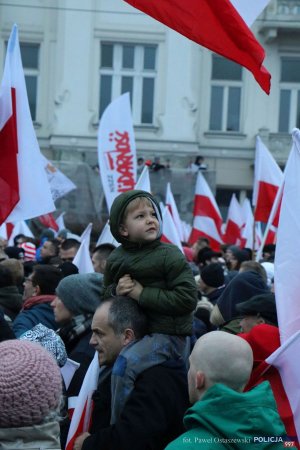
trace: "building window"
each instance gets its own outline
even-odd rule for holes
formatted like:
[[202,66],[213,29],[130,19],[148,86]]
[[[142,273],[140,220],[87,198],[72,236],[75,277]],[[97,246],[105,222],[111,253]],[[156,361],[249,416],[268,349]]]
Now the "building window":
[[280,93],[279,116],[279,132],[291,132],[292,128],[300,126],[300,58],[285,57],[281,57],[281,70]]
[[100,90],[99,109],[100,117],[110,102],[115,98],[126,92],[129,92],[132,108],[133,120],[135,124],[153,124],[156,71],[157,46],[153,45],[126,44],[103,42],[101,46],[100,71]]
[[240,132],[240,127],[241,94],[242,84],[242,67],[234,62],[225,59],[216,55],[212,55],[211,95],[209,127],[210,131],[229,131]]
[[38,82],[39,70],[39,44],[24,43],[20,43],[20,47],[21,55],[25,78],[26,85],[29,104],[32,120],[36,121],[37,101]]

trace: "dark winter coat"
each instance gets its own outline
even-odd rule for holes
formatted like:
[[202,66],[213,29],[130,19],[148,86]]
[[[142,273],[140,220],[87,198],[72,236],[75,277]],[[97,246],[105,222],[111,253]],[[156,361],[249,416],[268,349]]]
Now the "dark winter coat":
[[112,205],[110,217],[110,225],[112,234],[122,245],[114,250],[110,255],[108,259],[104,276],[105,297],[109,297],[121,277],[126,274],[130,274],[132,278],[137,280],[144,288],[139,299],[139,304],[146,312],[149,322],[149,333],[161,333],[173,335],[187,335],[192,334],[192,323],[193,319],[192,312],[196,309],[197,299],[197,289],[192,272],[184,256],[176,246],[160,242],[160,233],[154,241],[144,244],[134,243],[119,235],[119,226],[125,209],[129,202],[138,197],[147,197],[152,201],[158,217],[161,223],[161,214],[158,204],[148,192],[135,190],[126,192],[117,198]]
[[[109,426],[110,415],[107,414],[108,425],[101,429],[97,424],[103,423],[103,416],[99,417],[104,408],[96,405],[92,416],[93,426],[92,430],[98,430],[84,441],[82,450],[92,450],[96,449],[115,450],[163,450],[168,443],[183,432],[183,416],[189,405],[188,398],[187,378],[184,364],[179,361],[169,361],[162,365],[155,366],[141,373],[135,383],[135,387],[124,408],[119,420],[113,425]],[[107,393],[100,397],[101,385],[99,391],[99,401],[103,401],[103,396],[106,400],[108,406]],[[106,388],[109,397],[110,388],[109,384],[106,380]],[[94,402],[98,400],[94,396]]]

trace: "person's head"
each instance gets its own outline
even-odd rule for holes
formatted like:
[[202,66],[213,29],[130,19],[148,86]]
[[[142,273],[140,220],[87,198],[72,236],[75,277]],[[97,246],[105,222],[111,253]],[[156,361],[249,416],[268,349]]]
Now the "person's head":
[[67,276],[60,281],[56,289],[56,296],[51,305],[53,309],[56,322],[61,323],[66,323],[70,321],[75,317],[79,315],[92,315],[101,302],[103,293],[102,280],[102,275],[95,273],[90,273],[86,274],[78,274]]
[[62,242],[60,249],[59,254],[60,257],[63,262],[68,261],[72,262],[80,246],[80,242],[75,239],[71,238],[68,238]]
[[266,271],[262,265],[258,262],[254,261],[243,261],[240,266],[239,272],[242,273],[248,271],[253,271],[259,274],[267,285],[267,275]]
[[200,249],[198,253],[196,262],[200,268],[201,268],[212,263],[217,263],[222,255],[220,252],[216,252],[214,251],[209,247],[205,247],[201,249]]
[[70,275],[74,275],[79,273],[79,270],[77,266],[71,262],[70,261],[66,261],[62,263],[57,267],[61,270],[63,277],[66,277]]
[[24,267],[21,261],[13,258],[9,258],[11,259],[7,259],[0,262],[0,266],[7,268],[10,272],[12,276],[12,280],[13,282],[12,284],[17,286],[22,284],[24,276]]
[[92,256],[92,261],[94,269],[94,271],[100,273],[104,273],[105,268],[107,259],[112,251],[116,248],[113,244],[108,243],[104,243],[97,246],[94,250]]
[[27,239],[25,235],[21,233],[19,234],[18,234],[13,238],[14,246],[17,247],[21,245],[22,243],[26,242]]
[[92,323],[92,329],[93,333],[91,338],[90,343],[98,353],[99,363],[101,365],[112,366],[123,347],[124,347],[135,340],[140,339],[147,333],[147,320],[143,311],[139,306],[136,301],[128,297],[117,296],[109,299],[102,302],[95,312]]
[[1,263],[0,266],[0,288],[1,288],[14,285],[13,284],[13,278],[11,273],[10,270]]
[[18,259],[19,260],[24,261],[25,253],[24,249],[19,247],[9,246],[4,249],[5,254],[10,258]]
[[138,166],[142,166],[144,163],[144,158],[143,157],[139,157],[137,160],[137,162]]
[[222,267],[219,263],[212,263],[202,268],[200,275],[199,286],[201,292],[205,293],[209,293],[220,287],[224,285],[224,271]]
[[190,356],[190,368],[188,374],[189,397],[192,404],[201,399],[207,390],[215,384],[220,383],[238,392],[242,392],[249,379],[252,370],[253,362],[253,354],[250,346],[246,341],[239,337],[222,331],[212,331],[199,338],[196,343]]
[[238,313],[242,318],[240,322],[241,332],[248,333],[254,326],[259,325],[264,323],[269,325],[278,326],[277,313],[276,307],[275,296],[273,293],[265,293],[267,294],[262,294],[251,297],[250,299],[244,302],[240,303],[236,305],[236,309]]
[[60,242],[56,239],[49,239],[44,242],[41,248],[40,255],[43,260],[49,260],[50,258],[58,256],[59,252],[59,248]]
[[4,341],[0,343],[0,402],[1,406],[0,411],[0,428],[28,427],[44,423],[52,419],[56,411],[58,418],[58,410],[61,403],[62,391],[62,387],[61,374],[58,366],[52,355],[39,344],[15,339]]
[[199,237],[197,241],[193,243],[191,247],[194,255],[194,260],[197,264],[197,259],[199,251],[204,248],[208,248],[211,250],[210,246],[210,242],[208,238],[204,237]]
[[161,212],[158,204],[152,195],[146,191],[136,190],[121,193],[114,201],[111,208],[110,217],[110,224],[111,232],[117,241],[125,245],[131,242],[141,244],[148,243],[160,238],[161,234]]
[[62,278],[62,272],[57,268],[53,266],[49,265],[35,265],[32,272],[29,276],[25,278],[24,284],[24,288],[23,299],[25,300],[30,297],[34,296],[45,295],[54,295],[57,286]]
[[276,247],[276,245],[274,244],[266,244],[263,248],[262,256],[264,261],[274,262]]
[[242,262],[250,259],[249,254],[246,250],[244,250],[239,247],[233,245],[228,247],[226,251],[225,256],[227,263],[229,269],[238,271],[240,268]]
[[195,159],[195,160],[194,164],[199,165],[203,163],[204,159],[204,157],[200,155],[198,155]]

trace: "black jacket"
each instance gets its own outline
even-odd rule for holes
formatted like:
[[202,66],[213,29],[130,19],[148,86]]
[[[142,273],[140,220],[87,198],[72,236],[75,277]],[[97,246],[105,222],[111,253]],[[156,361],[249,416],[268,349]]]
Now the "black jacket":
[[[180,362],[170,361],[162,365],[155,366],[144,371],[136,380],[135,387],[124,408],[119,420],[114,425],[103,428],[97,427],[97,415],[99,424],[104,404],[108,405],[106,394],[102,391],[106,399],[101,407],[96,405],[92,419],[93,424],[91,431],[98,430],[85,440],[82,449],[83,450],[163,450],[167,444],[183,432],[183,417],[186,410],[189,406],[188,397],[187,377],[184,364]],[[106,386],[110,384],[106,381]],[[108,421],[109,414],[106,415]]]

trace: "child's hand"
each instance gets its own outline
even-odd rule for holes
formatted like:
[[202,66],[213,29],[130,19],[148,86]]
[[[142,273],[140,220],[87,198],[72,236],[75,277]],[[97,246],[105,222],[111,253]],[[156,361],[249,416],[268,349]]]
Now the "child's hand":
[[124,296],[128,295],[130,291],[134,288],[134,282],[129,274],[127,274],[125,275],[119,279],[116,289],[116,294],[119,295],[124,295]]
[[143,286],[136,280],[131,280],[134,282],[134,286],[128,294],[130,297],[137,301],[138,301],[142,292],[143,288]]

